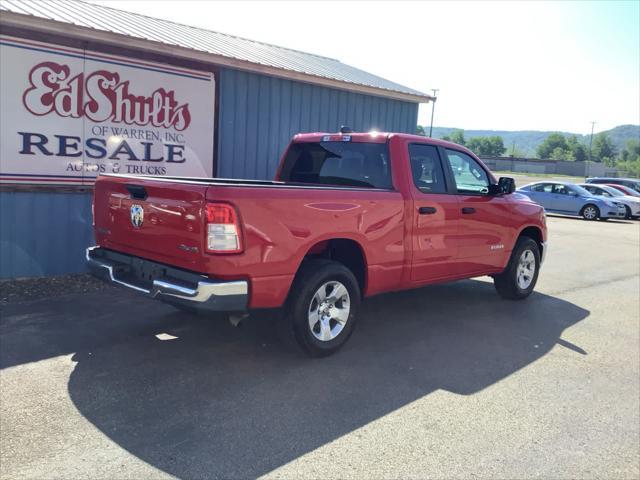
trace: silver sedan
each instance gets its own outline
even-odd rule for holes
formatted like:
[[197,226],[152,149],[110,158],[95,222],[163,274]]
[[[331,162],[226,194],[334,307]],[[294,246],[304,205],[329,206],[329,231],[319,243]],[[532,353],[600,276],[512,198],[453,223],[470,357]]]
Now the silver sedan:
[[632,218],[640,218],[640,198],[626,195],[615,188],[609,186],[585,183],[579,185],[594,195],[610,198],[616,202],[624,205],[625,211],[625,218],[629,219]]

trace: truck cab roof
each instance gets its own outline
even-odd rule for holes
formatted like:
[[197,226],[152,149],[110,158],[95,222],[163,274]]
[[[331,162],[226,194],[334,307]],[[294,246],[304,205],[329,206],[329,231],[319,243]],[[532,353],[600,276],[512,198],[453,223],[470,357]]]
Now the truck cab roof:
[[468,151],[468,149],[456,143],[415,134],[388,132],[369,131],[371,132],[354,132],[350,133],[330,132],[313,132],[296,134],[293,138],[293,142],[309,142],[332,141],[344,141],[376,143],[385,143],[393,137],[406,139],[412,141],[441,146],[445,148],[453,148]]

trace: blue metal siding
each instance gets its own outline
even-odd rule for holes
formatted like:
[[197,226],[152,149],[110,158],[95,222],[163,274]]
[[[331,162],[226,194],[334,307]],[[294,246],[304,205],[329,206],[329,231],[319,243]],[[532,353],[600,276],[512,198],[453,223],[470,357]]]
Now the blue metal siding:
[[414,133],[417,121],[418,104],[321,87],[303,83],[228,69],[221,69],[217,77],[220,87],[218,131],[218,176],[229,178],[271,179],[275,173],[281,153],[293,135],[302,132],[336,132],[341,125],[348,125],[356,131],[368,131],[372,130]]
[[93,243],[93,235],[91,227],[91,193],[16,192],[0,192],[0,278],[7,278],[51,275],[85,271],[84,250]]

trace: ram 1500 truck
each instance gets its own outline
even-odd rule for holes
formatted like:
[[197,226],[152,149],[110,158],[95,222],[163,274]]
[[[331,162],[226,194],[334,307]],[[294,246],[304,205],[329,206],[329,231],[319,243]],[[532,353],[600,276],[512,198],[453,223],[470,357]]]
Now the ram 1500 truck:
[[309,356],[328,355],[341,347],[353,332],[362,298],[382,293],[419,287],[430,284],[487,275],[492,276],[498,293],[506,299],[524,299],[533,291],[548,244],[544,208],[516,192],[513,178],[496,178],[472,152],[456,144],[408,134],[374,133],[312,133],[295,135],[283,155],[274,181],[105,175],[96,179],[94,197],[94,228],[97,246],[87,249],[87,261],[92,272],[100,278],[183,308],[203,311],[246,312],[252,309],[284,307],[280,324]]

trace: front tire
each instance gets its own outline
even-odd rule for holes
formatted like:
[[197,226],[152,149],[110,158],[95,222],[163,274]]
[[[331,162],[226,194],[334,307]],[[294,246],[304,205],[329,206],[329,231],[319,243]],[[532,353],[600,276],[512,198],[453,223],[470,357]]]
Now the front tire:
[[360,287],[353,273],[342,264],[328,260],[318,259],[304,262],[295,279],[281,319],[281,333],[289,345],[293,339],[306,355],[313,357],[321,357],[333,354],[343,346],[352,334],[356,321],[356,315],[360,305]]
[[592,204],[588,204],[583,207],[580,213],[583,219],[590,221],[597,220],[600,216],[600,211],[598,207]]
[[533,291],[537,281],[540,265],[540,250],[538,244],[532,239],[528,237],[520,237],[517,241],[508,264],[504,272],[494,277],[494,285],[499,295],[505,299],[514,300],[521,300],[527,298]]
[[633,217],[631,209],[628,205],[625,205],[625,219],[633,219]]

